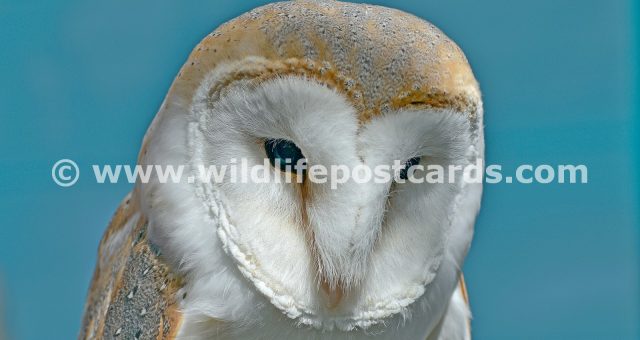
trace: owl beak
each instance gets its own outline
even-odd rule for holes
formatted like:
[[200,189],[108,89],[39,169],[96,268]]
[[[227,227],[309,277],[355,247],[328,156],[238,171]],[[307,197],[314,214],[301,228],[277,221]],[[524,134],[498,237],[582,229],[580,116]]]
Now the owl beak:
[[338,286],[332,289],[326,281],[321,282],[321,288],[324,296],[323,296],[326,302],[326,307],[329,309],[334,309],[339,306],[341,302],[344,295],[345,291],[342,286]]
[[314,187],[307,188],[308,198],[305,202],[306,219],[312,233],[313,247],[316,254],[321,287],[330,306],[338,304],[342,298],[343,294],[360,283],[367,274],[369,258],[381,228],[386,200],[386,186],[375,183],[358,184],[349,182],[332,190],[323,185],[309,184]]

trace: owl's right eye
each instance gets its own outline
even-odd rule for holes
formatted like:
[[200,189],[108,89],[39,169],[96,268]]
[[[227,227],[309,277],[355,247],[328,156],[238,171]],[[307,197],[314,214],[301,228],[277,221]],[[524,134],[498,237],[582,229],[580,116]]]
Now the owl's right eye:
[[304,160],[304,156],[301,151],[292,141],[281,139],[267,139],[264,144],[266,153],[270,161],[271,165],[283,171],[290,171],[297,172],[295,168],[300,160]]
[[400,179],[407,180],[410,172],[411,168],[419,164],[420,162],[421,157],[413,157],[405,162],[405,166],[400,172]]

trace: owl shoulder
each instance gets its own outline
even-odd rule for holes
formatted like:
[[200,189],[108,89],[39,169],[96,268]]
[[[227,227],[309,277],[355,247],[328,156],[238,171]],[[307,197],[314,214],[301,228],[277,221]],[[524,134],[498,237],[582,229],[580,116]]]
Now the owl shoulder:
[[135,190],[125,197],[113,217],[100,243],[96,265],[86,302],[79,339],[107,339],[117,337],[129,339],[151,338],[158,339],[173,339],[178,331],[182,317],[178,307],[176,295],[182,284],[180,278],[175,276],[163,260],[157,248],[147,238],[148,221],[141,211]]

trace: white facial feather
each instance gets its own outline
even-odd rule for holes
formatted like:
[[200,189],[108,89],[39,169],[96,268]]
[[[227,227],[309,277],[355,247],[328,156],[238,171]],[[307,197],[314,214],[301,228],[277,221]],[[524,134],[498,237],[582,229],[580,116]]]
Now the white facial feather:
[[[230,183],[228,178],[222,184],[159,184],[154,182],[141,185],[143,208],[150,221],[149,237],[185,278],[183,307],[186,325],[181,336],[212,334],[258,339],[273,330],[273,338],[306,338],[324,329],[358,330],[362,333],[338,333],[334,338],[355,338],[376,332],[384,339],[411,334],[417,337],[428,333],[438,322],[457,283],[458,269],[467,250],[481,194],[481,186],[474,184],[346,184],[332,191],[327,184],[310,184],[308,201],[301,201],[299,185],[290,183]],[[422,164],[469,164],[481,155],[480,127],[471,126],[464,115],[455,111],[426,109],[391,112],[361,125],[353,108],[340,94],[308,79],[293,77],[277,78],[255,86],[242,81],[222,91],[218,97],[212,98],[207,89],[234,66],[217,67],[204,82],[191,103],[168,102],[164,104],[172,114],[155,124],[158,129],[143,160],[147,164],[229,164],[231,159],[247,158],[250,165],[263,163],[265,156],[262,140],[266,138],[289,139],[297,144],[311,164],[379,165],[422,155]],[[324,279],[334,287],[344,284],[346,291],[338,306],[331,306],[330,298],[321,288]],[[422,321],[400,329],[389,324],[404,324],[413,317]],[[270,324],[272,328],[255,333],[257,324]]]

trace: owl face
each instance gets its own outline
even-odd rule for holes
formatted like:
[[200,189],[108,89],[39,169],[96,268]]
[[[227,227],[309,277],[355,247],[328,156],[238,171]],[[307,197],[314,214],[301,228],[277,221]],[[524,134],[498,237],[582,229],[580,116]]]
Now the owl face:
[[[269,171],[282,180],[269,183],[239,183],[226,176],[224,182],[208,187],[204,192],[218,190],[229,221],[229,226],[220,230],[223,240],[238,251],[231,252],[258,287],[266,286],[274,294],[289,298],[303,310],[332,314],[343,305],[364,308],[373,299],[390,304],[408,292],[419,293],[433,278],[442,260],[455,199],[462,192],[460,183],[431,184],[389,181],[385,183],[348,181],[344,183],[315,183],[307,178],[288,184],[285,171],[273,166]],[[352,169],[364,164],[370,168],[419,158],[421,162],[442,165],[467,165],[471,137],[468,120],[460,113],[449,110],[406,109],[364,121],[344,96],[311,79],[282,77],[251,85],[244,83],[223,90],[218,100],[210,103],[205,96],[193,112],[199,117],[198,127],[191,137],[202,148],[195,152],[205,164],[231,165],[232,160],[245,158],[249,167],[260,166],[269,158],[273,164],[274,153],[305,155],[308,166],[321,165],[326,167],[345,166]],[[204,201],[216,199],[205,195]],[[292,153],[287,148],[301,150]]]
[[[280,180],[259,183],[239,180],[227,171],[220,181],[199,181],[169,184],[151,183],[140,186],[150,224],[150,238],[186,277],[190,299],[216,300],[208,295],[224,272],[233,271],[227,283],[244,287],[296,322],[318,328],[369,328],[392,316],[410,313],[411,306],[418,305],[421,313],[432,313],[431,322],[436,322],[450,295],[441,291],[452,291],[457,281],[457,273],[469,245],[481,191],[480,186],[449,179],[450,173],[443,173],[443,183],[402,183],[392,177],[385,181],[339,180],[330,176],[327,182],[310,181],[308,169],[317,165],[329,169],[338,167],[374,169],[399,163],[464,167],[482,156],[481,110],[478,102],[448,96],[466,85],[463,73],[452,78],[454,85],[442,81],[433,84],[429,74],[421,78],[400,73],[387,74],[383,80],[375,80],[375,72],[363,70],[361,65],[336,65],[336,60],[312,60],[313,53],[295,60],[269,55],[283,51],[255,53],[255,38],[245,37],[238,42],[249,55],[230,60],[231,51],[219,60],[210,56],[215,45],[199,47],[181,73],[182,81],[176,81],[150,131],[140,163],[153,164],[188,164],[195,178],[201,178],[201,166],[230,166],[242,162],[250,169],[267,163],[269,176]],[[279,165],[288,158],[306,160],[306,172],[291,171]],[[431,92],[421,90],[420,81],[427,82]],[[446,72],[455,73],[458,66],[450,64]],[[252,21],[240,21],[246,31]],[[395,97],[384,91],[399,92]],[[405,86],[408,91],[394,91]],[[225,38],[214,34],[212,39]]]

